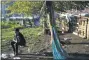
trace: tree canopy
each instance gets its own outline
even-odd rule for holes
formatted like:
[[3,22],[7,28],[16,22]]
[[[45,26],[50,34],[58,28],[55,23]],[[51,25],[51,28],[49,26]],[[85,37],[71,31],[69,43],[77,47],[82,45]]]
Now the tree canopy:
[[89,1],[56,1],[54,2],[55,6],[54,9],[58,11],[63,11],[73,9],[77,9],[78,10],[83,9],[87,7],[89,7]]
[[[39,13],[40,10],[42,6],[44,1],[32,1],[34,2],[30,1],[15,1],[14,3],[7,8],[7,10],[10,10],[11,11],[10,14],[19,13],[20,14],[24,13],[22,14],[29,16],[27,15],[31,15],[34,14]],[[54,10],[59,11],[63,11],[73,9],[77,9],[78,10],[86,8],[84,7],[89,7],[89,1],[54,1],[54,6],[55,4],[54,9]]]
[[42,2],[38,1],[33,2],[29,1],[15,1],[14,3],[7,8],[7,10],[10,10],[12,12],[9,14],[17,13],[22,14],[22,13],[27,16],[33,14],[38,13],[40,10],[42,6]]

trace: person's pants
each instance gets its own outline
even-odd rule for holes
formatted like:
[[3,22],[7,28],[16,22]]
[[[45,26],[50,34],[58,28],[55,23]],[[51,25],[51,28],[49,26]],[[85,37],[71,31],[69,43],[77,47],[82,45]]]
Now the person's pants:
[[13,47],[14,54],[18,54],[18,46],[20,44],[13,41],[11,43],[12,49]]

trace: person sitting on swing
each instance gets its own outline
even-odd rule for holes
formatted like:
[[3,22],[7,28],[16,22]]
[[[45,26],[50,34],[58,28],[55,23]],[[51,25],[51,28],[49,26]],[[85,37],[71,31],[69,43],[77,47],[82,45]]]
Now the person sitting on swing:
[[23,35],[20,33],[18,28],[16,28],[15,31],[15,35],[13,41],[11,41],[11,45],[13,49],[15,55],[18,55],[18,48],[19,44],[21,46],[26,46],[26,42]]

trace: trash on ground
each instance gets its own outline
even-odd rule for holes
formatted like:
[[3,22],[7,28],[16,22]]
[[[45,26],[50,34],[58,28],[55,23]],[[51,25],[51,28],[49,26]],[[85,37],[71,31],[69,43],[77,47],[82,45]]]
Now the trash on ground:
[[64,38],[64,40],[72,40],[72,38]]
[[19,57],[15,57],[12,59],[22,59]]
[[13,52],[12,54],[11,52],[10,57],[14,57],[15,56]]
[[6,54],[2,54],[1,57],[1,58],[5,59],[8,58],[8,55]]
[[89,45],[85,45],[86,47],[89,46]]

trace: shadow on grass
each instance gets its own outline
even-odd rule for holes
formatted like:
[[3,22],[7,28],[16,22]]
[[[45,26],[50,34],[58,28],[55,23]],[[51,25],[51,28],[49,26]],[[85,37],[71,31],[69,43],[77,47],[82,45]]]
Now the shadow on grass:
[[68,45],[73,45],[82,44],[86,45],[87,44],[89,45],[89,43],[68,43],[70,44],[65,44]]
[[68,60],[89,60],[89,54],[85,54],[75,53],[69,53],[68,52],[69,56]]
[[[53,57],[52,52],[45,52],[44,54],[46,55],[42,56],[42,54],[37,54],[33,53],[31,54],[20,54],[17,56],[22,57],[20,58],[25,60],[26,59],[35,60],[33,59],[40,60],[57,60],[55,59],[53,59]],[[89,54],[85,54],[75,53],[69,53],[68,52],[69,56],[66,60],[89,60]],[[57,59],[59,60],[60,60],[62,59]],[[4,60],[3,58],[2,60]]]
[[[89,54],[85,54],[73,53],[69,53],[68,52],[69,56],[66,60],[89,60]],[[45,56],[43,56],[40,54],[19,54],[22,55],[34,55],[32,56],[27,56],[24,58],[37,58],[45,60],[45,59],[49,60],[53,60],[53,57],[52,52],[45,52],[45,54],[44,52]],[[36,56],[38,57],[35,57]],[[55,60],[55,59],[54,58],[54,60]]]
[[18,54],[21,55],[28,55],[39,56],[53,56],[52,52],[44,52],[42,53],[35,53],[23,54]]

